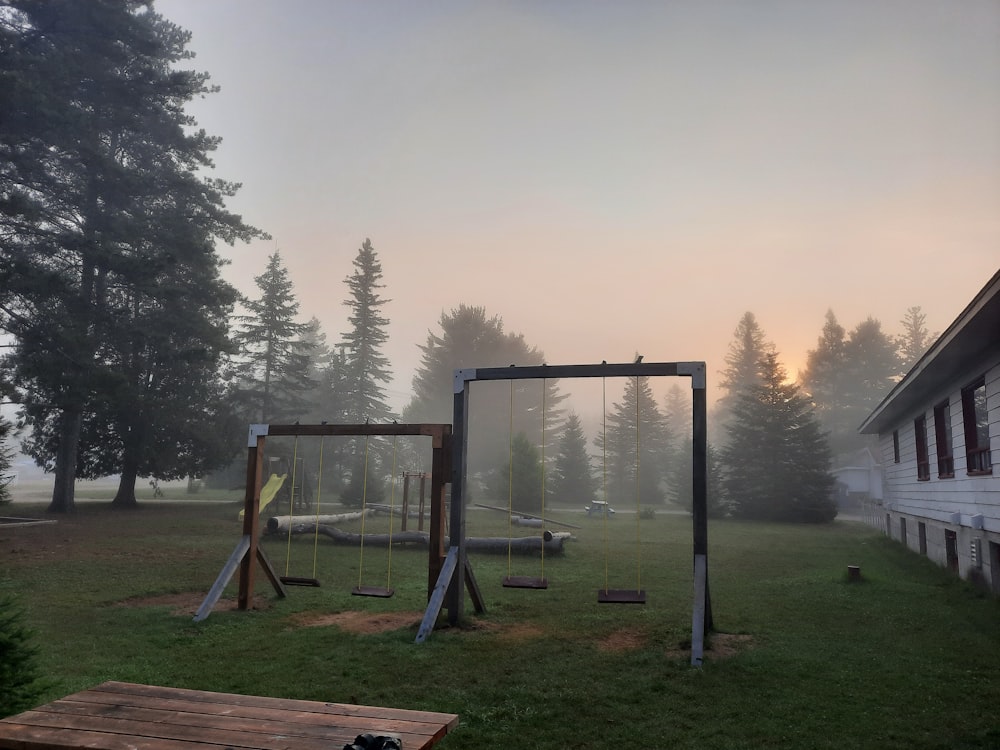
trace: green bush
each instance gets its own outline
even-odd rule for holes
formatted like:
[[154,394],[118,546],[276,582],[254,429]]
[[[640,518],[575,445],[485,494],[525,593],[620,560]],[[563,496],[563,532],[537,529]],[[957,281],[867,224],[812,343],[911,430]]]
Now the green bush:
[[42,691],[42,687],[36,661],[38,650],[32,642],[32,633],[23,622],[23,612],[17,608],[12,598],[8,596],[0,596],[0,717],[5,717],[33,707]]

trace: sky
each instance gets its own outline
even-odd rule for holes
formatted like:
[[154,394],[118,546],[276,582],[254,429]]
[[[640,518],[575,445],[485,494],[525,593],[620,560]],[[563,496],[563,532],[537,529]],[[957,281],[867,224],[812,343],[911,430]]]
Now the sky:
[[345,280],[364,238],[370,238],[381,262],[393,377],[386,394],[394,408],[405,406],[422,345],[443,314],[463,304],[485,307],[555,364],[644,361],[704,360],[709,374],[709,399],[741,315],[752,311],[793,377],[815,346],[829,308],[848,330],[872,315],[894,334],[908,307],[921,305],[932,333],[944,330],[1000,266],[1000,6],[998,0],[663,0],[659,2],[522,1],[156,0],[156,11],[192,33],[190,68],[209,73],[220,91],[190,104],[188,110],[209,133],[222,137],[212,176],[243,183],[228,207],[273,238],[222,249],[226,278],[250,297],[271,253],[279,249],[305,319],[318,317],[331,344],[348,329]]

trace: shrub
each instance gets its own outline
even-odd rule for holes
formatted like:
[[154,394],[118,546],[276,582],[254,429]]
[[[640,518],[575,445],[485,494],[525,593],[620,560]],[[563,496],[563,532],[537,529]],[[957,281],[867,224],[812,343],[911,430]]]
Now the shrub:
[[36,703],[42,689],[36,661],[38,648],[31,641],[33,634],[23,622],[23,613],[15,604],[11,597],[0,596],[0,717],[5,717],[33,707]]

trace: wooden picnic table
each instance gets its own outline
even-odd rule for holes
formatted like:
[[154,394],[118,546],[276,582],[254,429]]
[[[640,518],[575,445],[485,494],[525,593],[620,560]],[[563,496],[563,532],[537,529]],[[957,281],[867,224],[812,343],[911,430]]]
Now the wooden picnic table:
[[110,681],[0,721],[0,748],[18,750],[33,748],[94,748],[101,750],[194,750],[198,748],[273,750],[340,750],[362,733],[400,737],[403,750],[422,750],[433,746],[458,724],[458,715],[347,704],[253,696],[162,687]]

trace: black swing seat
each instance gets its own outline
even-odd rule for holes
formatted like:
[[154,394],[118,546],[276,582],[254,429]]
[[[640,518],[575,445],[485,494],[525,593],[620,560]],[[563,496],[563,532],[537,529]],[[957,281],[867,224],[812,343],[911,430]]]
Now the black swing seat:
[[352,588],[351,594],[355,596],[360,596],[384,598],[392,597],[394,593],[394,589],[385,587],[367,586],[356,586]]
[[509,588],[542,589],[547,589],[547,579],[543,577],[519,576],[506,576],[503,580],[502,587]]
[[598,590],[598,603],[605,603],[630,604],[646,604],[646,590],[603,589]]
[[315,578],[288,576],[280,576],[279,579],[283,584],[297,586],[301,586],[320,587],[320,581]]

